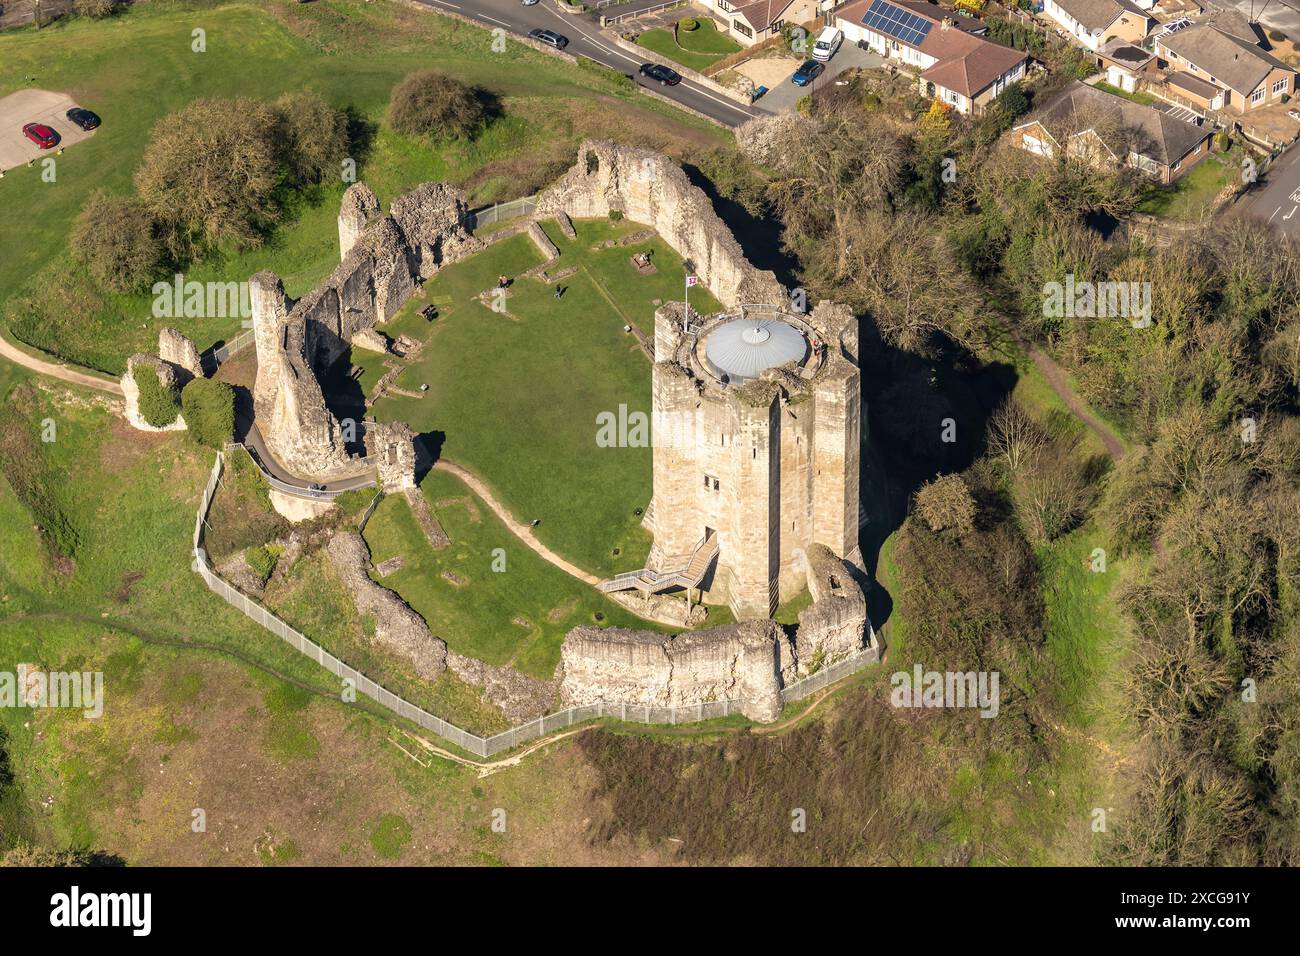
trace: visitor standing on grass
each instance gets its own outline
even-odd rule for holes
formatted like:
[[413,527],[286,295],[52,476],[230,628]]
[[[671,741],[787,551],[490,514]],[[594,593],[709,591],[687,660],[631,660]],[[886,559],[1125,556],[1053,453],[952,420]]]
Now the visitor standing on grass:
[[564,291],[561,285],[557,284],[555,288],[554,298],[557,300],[561,300]]

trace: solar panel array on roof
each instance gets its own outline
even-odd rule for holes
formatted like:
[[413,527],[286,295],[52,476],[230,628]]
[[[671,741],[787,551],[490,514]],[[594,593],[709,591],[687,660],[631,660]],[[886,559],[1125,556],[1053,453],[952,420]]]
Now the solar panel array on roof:
[[933,24],[924,18],[882,0],[874,0],[863,19],[864,25],[877,32],[899,40],[913,47],[918,47],[925,38]]

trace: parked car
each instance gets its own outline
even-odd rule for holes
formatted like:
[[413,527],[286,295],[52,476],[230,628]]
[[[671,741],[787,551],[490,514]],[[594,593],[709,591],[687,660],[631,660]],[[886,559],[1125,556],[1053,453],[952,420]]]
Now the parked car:
[[819,61],[829,61],[837,51],[842,43],[844,35],[842,30],[832,27],[825,27],[813,46],[812,57]]
[[530,6],[535,5],[540,1],[538,0],[522,0],[522,5],[526,6]]
[[809,58],[794,73],[791,78],[794,84],[801,87],[808,85],[825,70],[825,64]]
[[60,138],[58,133],[47,125],[38,123],[30,123],[22,126],[22,131],[27,138],[43,150],[52,148],[58,145]]
[[66,118],[84,131],[91,131],[99,127],[101,123],[100,117],[93,112],[79,107],[74,107],[67,111]]
[[529,37],[551,46],[557,49],[563,49],[568,45],[569,41],[567,37],[546,29],[534,29],[528,32]]
[[665,86],[673,86],[681,82],[682,77],[675,71],[663,65],[647,63],[640,66],[639,71],[641,76],[654,80]]

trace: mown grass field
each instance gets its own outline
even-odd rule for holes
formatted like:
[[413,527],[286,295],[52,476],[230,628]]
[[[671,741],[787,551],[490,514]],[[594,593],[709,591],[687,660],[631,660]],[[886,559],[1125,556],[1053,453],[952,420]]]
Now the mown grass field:
[[430,471],[420,486],[452,544],[444,550],[432,550],[403,496],[385,497],[364,530],[375,564],[400,555],[405,565],[399,570],[377,581],[398,593],[429,622],[434,633],[460,653],[550,680],[560,659],[560,646],[566,633],[578,624],[654,628],[528,550],[457,478],[441,471]]
[[[592,573],[605,576],[642,566],[651,541],[635,511],[646,507],[651,495],[651,447],[598,447],[598,414],[650,416],[650,361],[623,326],[631,322],[653,336],[654,300],[681,299],[685,276],[681,261],[660,239],[595,251],[592,246],[645,229],[626,222],[578,221],[576,240],[567,240],[552,223],[546,229],[561,251],[559,266],[578,266],[579,272],[559,282],[567,290],[557,301],[553,285],[521,277],[510,287],[504,315],[480,303],[478,294],[495,286],[498,274],[514,277],[543,260],[527,236],[517,235],[440,272],[389,326],[429,339],[418,360],[398,377],[396,384],[415,393],[426,384],[422,399],[389,394],[372,407],[379,421],[405,420],[418,432],[439,434],[442,456],[465,466],[482,478],[519,521],[542,520],[534,532],[547,546]],[[658,273],[641,277],[629,263],[632,253],[650,250]],[[440,317],[430,325],[415,315],[429,301],[438,307]],[[718,306],[698,286],[691,297],[703,312]]]
[[[58,157],[56,182],[41,182],[40,167],[15,169],[0,182],[0,315],[12,336],[64,358],[117,375],[131,353],[155,348],[158,328],[175,323],[204,349],[240,330],[240,316],[174,320],[151,316],[151,295],[110,295],[96,285],[66,251],[71,225],[87,197],[98,188],[126,195],[154,124],[197,96],[251,96],[270,101],[284,92],[309,89],[352,115],[368,143],[357,151],[358,174],[386,202],[420,181],[447,180],[462,186],[476,203],[529,194],[571,164],[579,140],[589,135],[613,137],[678,153],[719,144],[724,134],[705,123],[641,96],[596,71],[584,70],[511,42],[504,53],[492,52],[490,32],[392,3],[326,0],[308,5],[272,0],[261,5],[153,3],[131,7],[108,21],[62,20],[42,31],[22,30],[0,35],[0,96],[22,88],[33,75],[36,87],[66,92],[105,120],[95,136]],[[262,247],[243,253],[216,253],[186,269],[186,279],[242,282],[261,268],[279,272],[290,295],[304,294],[337,263],[336,204],[346,183],[340,182],[287,198],[287,218]],[[424,143],[388,130],[383,119],[391,90],[410,70],[431,67],[487,89],[499,99],[505,114],[472,141]],[[204,30],[205,53],[192,50],[195,29]]]

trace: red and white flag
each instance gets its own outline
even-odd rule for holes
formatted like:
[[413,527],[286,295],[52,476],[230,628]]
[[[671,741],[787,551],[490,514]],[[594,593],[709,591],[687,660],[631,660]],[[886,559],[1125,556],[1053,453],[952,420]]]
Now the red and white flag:
[[687,275],[686,278],[686,288],[692,287],[698,284],[699,280],[698,276],[694,275]]

